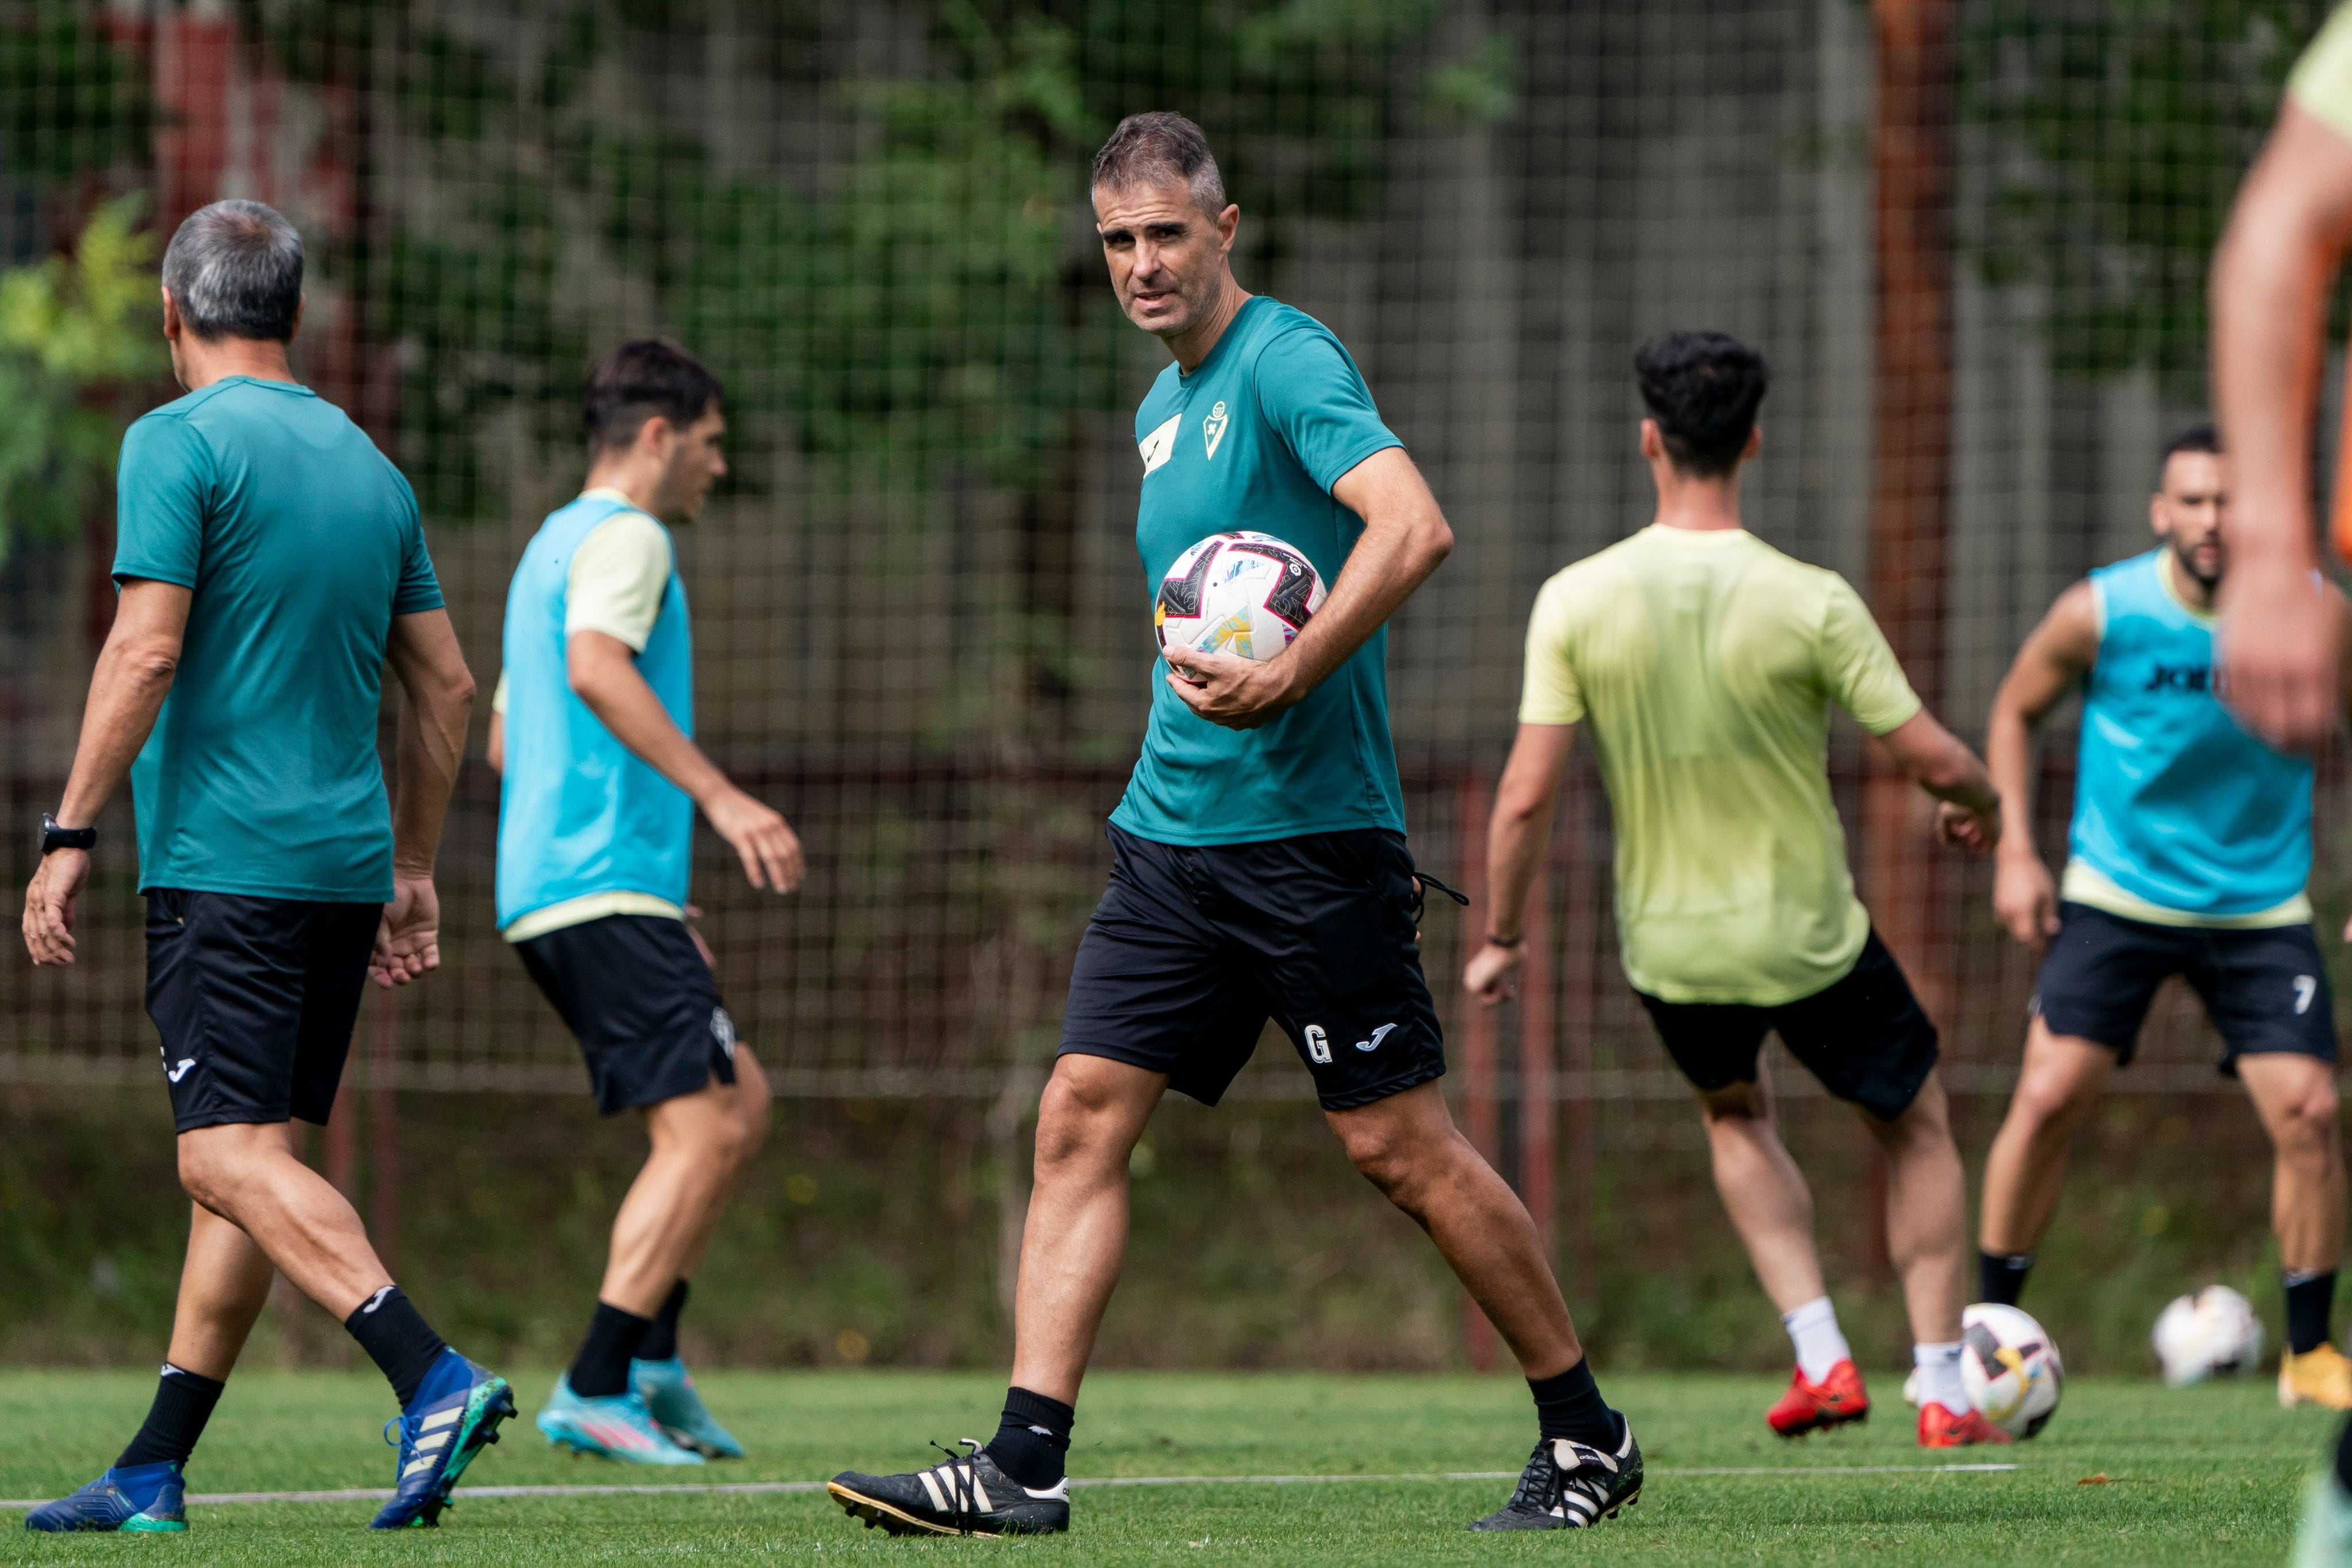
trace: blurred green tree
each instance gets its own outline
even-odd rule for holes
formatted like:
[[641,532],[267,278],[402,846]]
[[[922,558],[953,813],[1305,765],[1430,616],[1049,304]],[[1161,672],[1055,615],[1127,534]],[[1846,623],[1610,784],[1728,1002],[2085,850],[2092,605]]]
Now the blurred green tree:
[[130,195],[100,206],[87,224],[70,257],[58,256],[0,272],[0,561],[22,540],[67,538],[80,526],[89,507],[111,475],[124,423],[121,412],[105,392],[154,379],[166,366],[165,350],[156,330],[154,237],[136,227],[144,198]]
[[2323,0],[1976,0],[1963,7],[1961,101],[1964,118],[1992,139],[1991,157],[1965,160],[1987,183],[1962,201],[1973,221],[1966,237],[1982,276],[1996,285],[2034,281],[2048,289],[2047,340],[2053,367],[2064,373],[2101,376],[2144,365],[2179,395],[2201,393],[2206,353],[2206,270],[2236,188],[2276,113],[2287,72],[2332,5]]

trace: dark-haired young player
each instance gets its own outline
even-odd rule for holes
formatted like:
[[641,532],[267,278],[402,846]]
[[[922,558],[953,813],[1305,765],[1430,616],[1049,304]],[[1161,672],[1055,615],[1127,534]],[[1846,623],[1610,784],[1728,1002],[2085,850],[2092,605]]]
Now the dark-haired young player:
[[1771,1030],[1832,1094],[1853,1103],[1889,1162],[1888,1242],[1913,1322],[1922,1446],[2007,1440],[1969,1406],[1958,1366],[1966,1247],[1964,1180],[1936,1069],[1937,1035],[1855,895],[1824,766],[1830,704],[1845,707],[1942,807],[1946,837],[1981,849],[1998,833],[1998,800],[1978,758],[1925,711],[1862,601],[1839,576],[1785,557],[1741,527],[1738,471],[1761,447],[1755,418],[1768,382],[1760,355],[1722,333],[1682,332],[1649,344],[1635,360],[1647,417],[1639,438],[1658,494],[1654,524],[1553,577],[1539,592],[1528,631],[1521,720],[1489,825],[1490,934],[1465,972],[1465,987],[1488,1004],[1511,995],[1523,956],[1522,915],[1579,723],[1591,727],[1615,824],[1617,913],[1624,968],[1675,1061],[1696,1089],[1720,1197],[1794,1343],[1798,1367],[1767,1422],[1790,1436],[1864,1417],[1869,1401],[1823,1284],[1807,1185],[1779,1137],[1759,1047]]
[[802,877],[802,850],[783,818],[729,781],[693,743],[691,645],[687,602],[666,524],[691,521],[724,467],[719,382],[678,347],[649,339],[622,344],[591,371],[584,398],[592,459],[583,494],[549,516],[524,552],[509,591],[490,759],[503,773],[497,882],[499,929],[579,1040],[601,1113],[641,1112],[652,1150],[618,1210],[597,1305],[579,1353],[536,1420],[551,1443],[631,1462],[677,1466],[743,1452],[706,1409],[677,1353],[677,1326],[693,1270],[769,1119],[766,1081],[721,1003],[707,956],[686,918],[695,808],[738,853],[752,886],[789,893]]
[[[341,1321],[386,1376],[400,1405],[394,1493],[372,1521],[383,1530],[436,1523],[457,1479],[514,1408],[508,1384],[446,1345],[389,1276],[349,1201],[299,1157],[290,1124],[328,1122],[365,983],[406,984],[439,965],[433,867],[475,692],[438,587],[410,486],[361,429],[294,378],[288,351],[302,314],[305,253],[294,227],[265,204],[226,200],[189,215],[163,259],[163,322],[182,397],[142,416],[125,434],[118,476],[117,614],[94,673],[73,768],[25,903],[24,937],[37,965],[75,962],[74,914],[101,810],[129,773],[137,814],[139,884],[147,900],[147,1009],[158,1030],[177,1134],[178,1176],[194,1206],[167,1357],[146,1422],[99,1479],[26,1515],[32,1531],[184,1531],[184,1472],[278,1273]],[[383,677],[388,665],[405,692],[390,806],[377,748]]]
[[[2157,987],[2178,973],[2197,990],[2224,1042],[2220,1070],[2242,1081],[2274,1148],[2273,1212],[2284,1275],[2289,1343],[2278,1375],[2281,1401],[2352,1408],[2352,1363],[2329,1342],[2329,1322],[2346,1215],[2346,1180],[2334,1077],[2337,1052],[2330,991],[2305,891],[2312,865],[2312,762],[2273,748],[2241,727],[2213,690],[2213,607],[2226,570],[2227,475],[2215,432],[2200,426],[2168,447],[2150,514],[2158,549],[2098,570],[2063,592],[2021,648],[1994,702],[1987,750],[2005,809],[1993,906],[2009,932],[2043,956],[2020,1081],[1987,1163],[1981,1214],[1980,1292],[1987,1301],[2014,1303],[2059,1200],[2068,1142],[2117,1067],[2128,1064]],[[2032,727],[2076,689],[2084,693],[2076,793],[2064,876],[2054,883],[2032,836]]]
[[1183,550],[1242,518],[1306,551],[1332,591],[1291,647],[1266,663],[1178,652],[1157,689],[1141,758],[1110,826],[1112,877],[1075,961],[1059,1060],[1042,1100],[1017,1296],[1013,1379],[995,1437],[969,1456],[903,1475],[841,1474],[829,1489],[848,1511],[896,1532],[1008,1534],[1068,1528],[1065,1462],[1081,1381],[1123,1260],[1129,1154],[1166,1089],[1213,1104],[1250,1056],[1270,1016],[1298,1047],[1333,1129],[1360,1171],[1425,1228],[1530,1376],[1541,1436],[1508,1504],[1473,1529],[1580,1529],[1632,1502],[1641,1485],[1641,1458],[1626,1423],[1602,1402],[1525,1207],[1453,1125],[1435,1082],[1444,1069],[1439,1027],[1418,960],[1415,882],[1387,719],[1382,625],[1451,549],[1449,526],[1336,338],[1302,312],[1241,289],[1229,266],[1239,219],[1199,128],[1164,112],[1124,120],[1094,160],[1092,198],[1113,287],[1131,321],[1166,340],[1174,357],[1142,404],[1136,428],[1144,466],[1137,541],[1151,589]]

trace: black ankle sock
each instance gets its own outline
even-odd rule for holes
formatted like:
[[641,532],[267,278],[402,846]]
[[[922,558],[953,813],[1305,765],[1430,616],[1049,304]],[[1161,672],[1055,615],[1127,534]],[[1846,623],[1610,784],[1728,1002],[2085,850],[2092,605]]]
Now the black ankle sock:
[[224,1389],[225,1383],[166,1364],[163,1368],[157,1391],[144,1423],[114,1464],[119,1468],[163,1462],[184,1462],[197,1443]]
[[344,1319],[344,1325],[390,1381],[399,1403],[404,1407],[411,1402],[426,1374],[446,1346],[397,1286],[386,1286]]
[[668,1360],[677,1355],[677,1333],[678,1319],[688,1295],[688,1281],[679,1279],[653,1319],[635,1352],[636,1358],[650,1361]]
[[984,1449],[1005,1474],[1025,1489],[1043,1490],[1057,1484],[1065,1476],[1065,1456],[1070,1443],[1075,1418],[1074,1406],[1016,1386],[1009,1388],[998,1431]]
[[2014,1306],[2018,1301],[2035,1257],[2032,1252],[2003,1254],[1979,1250],[1979,1300],[1986,1302]]
[[572,1392],[583,1397],[608,1396],[624,1394],[629,1386],[628,1369],[653,1322],[601,1301],[597,1304],[589,1330],[567,1376]]
[[1587,1358],[1580,1360],[1567,1371],[1548,1378],[1528,1380],[1538,1411],[1540,1435],[1547,1439],[1568,1438],[1605,1452],[1613,1451],[1622,1437],[1622,1419],[1601,1400]]
[[2283,1274],[2286,1308],[2289,1348],[2294,1354],[2305,1354],[2328,1342],[2336,1271],[2287,1271]]

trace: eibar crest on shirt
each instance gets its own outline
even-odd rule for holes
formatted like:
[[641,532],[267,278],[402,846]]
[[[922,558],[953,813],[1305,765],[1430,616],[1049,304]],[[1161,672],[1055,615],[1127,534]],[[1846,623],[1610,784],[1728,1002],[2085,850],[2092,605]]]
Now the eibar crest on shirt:
[[1207,456],[1213,459],[1230,423],[1226,402],[1221,399],[1213,406],[1202,425]]
[[1171,416],[1139,443],[1139,449],[1143,461],[1147,476],[1167,463],[1173,455],[1181,425],[1181,414]]

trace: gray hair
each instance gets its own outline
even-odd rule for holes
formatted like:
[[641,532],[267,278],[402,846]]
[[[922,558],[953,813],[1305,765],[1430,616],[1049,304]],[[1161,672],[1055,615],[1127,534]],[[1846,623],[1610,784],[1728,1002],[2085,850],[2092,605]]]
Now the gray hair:
[[246,200],[221,200],[196,211],[179,225],[163,261],[162,278],[188,328],[202,340],[232,338],[285,342],[293,337],[301,298],[305,257],[299,233],[278,212],[261,203]]
[[1209,214],[1220,213],[1228,203],[1221,174],[1202,128],[1185,116],[1166,110],[1130,115],[1121,120],[1096,155],[1092,166],[1092,187],[1123,190],[1142,183],[1181,182],[1188,187],[1197,205]]

